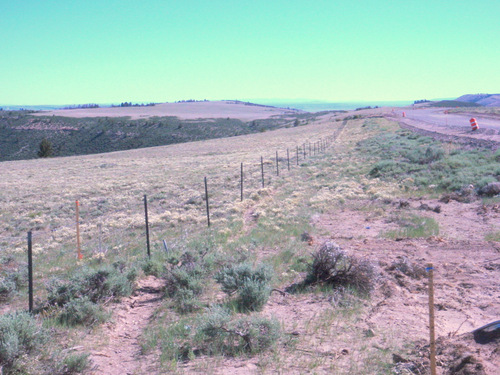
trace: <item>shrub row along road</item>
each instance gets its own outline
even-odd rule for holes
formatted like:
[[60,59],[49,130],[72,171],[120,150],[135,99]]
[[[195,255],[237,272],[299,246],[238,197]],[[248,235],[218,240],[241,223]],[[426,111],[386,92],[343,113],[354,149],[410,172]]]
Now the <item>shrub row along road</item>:
[[[390,113],[387,117],[394,118],[398,118],[399,122],[414,127],[428,131],[455,137],[463,137],[500,143],[500,118],[488,114],[466,113],[445,113],[449,108],[428,108],[424,109],[408,110],[401,109]],[[476,131],[472,131],[469,121],[472,117],[476,118],[480,128]],[[405,111],[406,117],[402,117],[402,111]]]

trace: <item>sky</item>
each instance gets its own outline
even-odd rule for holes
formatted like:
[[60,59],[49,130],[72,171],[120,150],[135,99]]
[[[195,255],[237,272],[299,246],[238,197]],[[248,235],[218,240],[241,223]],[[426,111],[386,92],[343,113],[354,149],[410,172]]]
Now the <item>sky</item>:
[[500,0],[399,0],[359,0],[355,1],[321,0],[252,0],[248,1],[228,0],[99,0],[0,0],[0,104],[22,104],[27,105],[138,102],[160,102],[193,99],[223,100],[228,99],[251,100],[255,98],[329,101],[333,102],[409,100],[457,97],[464,94],[500,93]]

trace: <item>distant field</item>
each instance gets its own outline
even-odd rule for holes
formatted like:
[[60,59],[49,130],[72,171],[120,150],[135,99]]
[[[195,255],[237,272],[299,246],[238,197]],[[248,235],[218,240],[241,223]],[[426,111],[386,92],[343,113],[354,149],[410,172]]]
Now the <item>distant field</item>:
[[182,119],[219,118],[231,118],[246,121],[269,118],[277,116],[294,115],[303,111],[279,108],[252,104],[235,101],[219,101],[215,102],[196,102],[164,103],[153,106],[137,107],[121,107],[65,110],[47,111],[37,113],[37,115],[50,116],[54,115],[59,116],[79,118],[88,117],[130,117],[130,119],[143,119],[153,117],[158,117],[173,116]]

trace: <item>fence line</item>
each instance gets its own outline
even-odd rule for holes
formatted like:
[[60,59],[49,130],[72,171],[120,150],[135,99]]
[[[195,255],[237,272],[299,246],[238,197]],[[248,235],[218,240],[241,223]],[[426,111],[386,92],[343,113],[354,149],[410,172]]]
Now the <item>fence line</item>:
[[[108,225],[103,232],[103,219],[99,217],[97,225],[92,222],[92,218],[85,219],[85,209],[81,213],[80,206],[80,202],[76,200],[75,211],[76,220],[67,219],[68,225],[62,226],[39,232],[29,231],[28,238],[28,247],[30,280],[29,284],[30,304],[30,312],[32,309],[32,295],[33,291],[32,268],[33,245],[37,246],[32,239],[39,240],[46,239],[51,236],[53,237],[60,231],[74,227],[76,221],[77,250],[77,258],[82,259],[83,257],[80,239],[80,224],[88,224],[97,229],[97,236],[90,226],[86,226],[82,233],[83,244],[86,254],[92,246],[100,253],[106,253],[110,246],[117,251],[121,248],[125,247],[136,246],[140,245],[140,238],[136,237],[128,241],[124,241],[125,237],[125,231],[129,230],[130,226],[114,228]],[[256,177],[258,173],[258,163],[254,164],[255,169],[247,168],[244,175],[243,163],[240,164],[240,201],[243,201],[245,177],[249,183],[249,187],[258,188],[254,185],[257,181]],[[146,236],[147,256],[151,258],[150,237],[151,237],[150,228],[154,237],[160,237],[154,233],[156,226],[151,227],[148,214],[148,202],[147,195],[144,195],[144,221]],[[211,227],[210,216],[210,208],[207,176],[204,177],[207,220],[208,227]],[[261,183],[263,189],[266,185],[265,180],[265,164],[273,165],[273,161],[264,163],[264,157],[261,155],[260,165]],[[296,162],[299,166],[299,161],[302,154],[305,161],[307,159],[306,146],[304,142],[299,153],[299,145],[296,146]],[[11,237],[1,237],[0,242],[8,242],[9,245],[12,240],[20,245],[24,242],[22,237],[13,236]],[[327,146],[338,137],[342,129],[339,128],[324,141]],[[279,157],[279,153],[277,149],[275,153],[276,173],[277,177],[280,177]],[[289,172],[291,169],[291,160],[289,150],[287,147],[287,165]],[[69,245],[67,236],[63,237],[65,243],[61,245],[63,248]],[[271,172],[268,184],[272,184]],[[156,207],[160,212],[165,209]],[[311,149],[311,142],[308,141],[309,148]],[[311,150],[309,150],[309,157],[312,156]],[[139,203],[134,207],[138,210]],[[112,242],[117,242],[114,248]],[[84,214],[82,219],[80,213]]]

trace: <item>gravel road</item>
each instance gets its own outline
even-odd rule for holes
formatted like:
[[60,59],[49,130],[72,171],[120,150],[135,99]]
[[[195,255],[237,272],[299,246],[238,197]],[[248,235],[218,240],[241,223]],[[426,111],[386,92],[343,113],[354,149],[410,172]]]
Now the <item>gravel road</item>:
[[[454,114],[446,114],[445,111],[449,108],[428,108],[422,109],[400,108],[385,115],[392,120],[397,120],[402,126],[414,130],[418,130],[427,135],[446,141],[457,141],[468,144],[492,148],[498,148],[500,145],[500,119],[490,115],[474,114],[468,113]],[[472,131],[469,120],[472,117],[476,118],[479,128],[478,130]],[[405,111],[405,117],[402,116]]]

